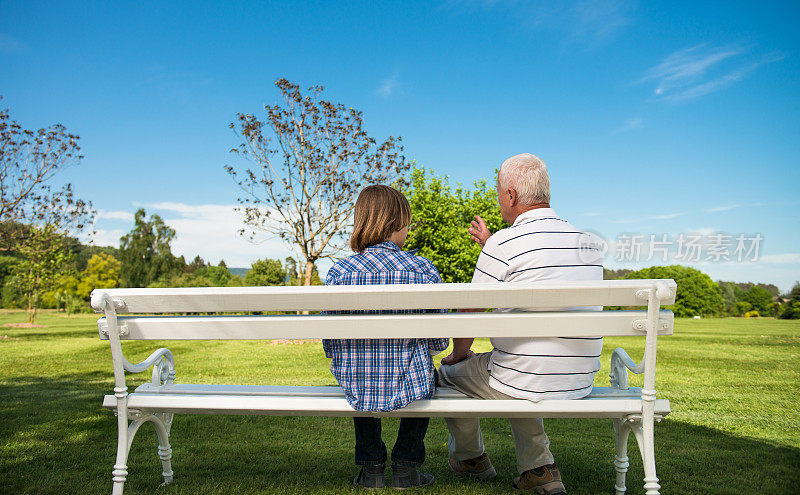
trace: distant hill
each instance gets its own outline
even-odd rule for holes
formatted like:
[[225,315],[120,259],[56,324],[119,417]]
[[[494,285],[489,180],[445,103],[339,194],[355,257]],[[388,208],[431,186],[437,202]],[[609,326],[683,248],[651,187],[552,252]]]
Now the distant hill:
[[251,269],[249,268],[241,268],[231,267],[233,268],[228,268],[229,272],[233,275],[241,277],[244,277],[246,273]]

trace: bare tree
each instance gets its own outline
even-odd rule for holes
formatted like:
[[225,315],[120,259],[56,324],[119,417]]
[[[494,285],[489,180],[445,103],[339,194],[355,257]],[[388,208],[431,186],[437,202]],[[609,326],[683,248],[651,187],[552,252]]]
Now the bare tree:
[[57,276],[68,268],[71,258],[68,245],[76,240],[69,236],[82,232],[92,223],[95,213],[90,202],[75,198],[70,183],[55,189],[48,183],[58,172],[81,159],[78,136],[68,132],[61,123],[34,130],[25,129],[17,122],[11,119],[8,109],[0,110],[0,251],[16,251],[24,260],[15,268],[16,282],[27,298],[29,322],[35,321],[41,293],[52,288]]
[[266,119],[262,121],[252,114],[237,113],[237,121],[229,125],[242,141],[232,152],[249,160],[253,166],[240,172],[229,165],[225,167],[244,193],[239,200],[247,228],[239,232],[253,241],[261,231],[277,236],[295,246],[305,259],[304,284],[310,285],[315,261],[319,259],[335,256],[345,247],[356,196],[363,187],[369,184],[403,182],[403,174],[410,168],[402,154],[401,138],[390,136],[379,145],[363,128],[362,112],[320,98],[323,86],[311,86],[304,95],[299,85],[280,78],[275,84],[281,92],[283,104],[265,105]]
[[16,121],[11,119],[8,108],[0,111],[0,226],[0,251],[13,250],[29,231],[21,224],[40,225],[49,224],[54,231],[66,234],[75,231],[81,231],[93,220],[94,214],[91,203],[75,198],[70,183],[55,189],[48,183],[59,171],[83,158],[78,144],[79,136],[69,133],[61,123],[36,130],[25,129]]

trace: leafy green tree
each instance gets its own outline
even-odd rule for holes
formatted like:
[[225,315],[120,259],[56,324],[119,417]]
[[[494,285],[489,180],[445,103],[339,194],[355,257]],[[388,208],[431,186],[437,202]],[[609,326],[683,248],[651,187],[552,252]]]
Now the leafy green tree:
[[792,289],[787,296],[789,300],[785,303],[779,316],[782,319],[800,319],[800,282],[796,282]]
[[755,285],[744,293],[742,300],[751,304],[753,310],[758,311],[760,316],[769,316],[773,315],[773,296],[768,290],[760,286]]
[[209,279],[196,273],[173,273],[173,274],[161,277],[157,280],[150,283],[147,287],[156,288],[189,287],[209,287],[216,286]]
[[733,310],[737,300],[736,288],[736,284],[732,282],[718,281],[718,285],[720,289],[720,292],[723,298],[723,302],[725,309],[726,313],[730,314],[734,314]]
[[59,310],[63,310],[68,316],[74,313],[87,312],[91,311],[88,302],[88,296],[82,297],[78,295],[78,287],[80,283],[79,277],[80,275],[71,270],[59,277],[55,285],[55,289],[45,295],[44,301],[54,303],[49,307],[54,307]]
[[116,259],[119,259],[119,252],[118,248],[110,246],[98,246],[90,244],[89,245],[83,244],[77,238],[69,237],[68,240],[68,244],[74,256],[74,266],[78,273],[85,270],[88,264],[89,259],[98,254],[102,254],[110,256]]
[[47,224],[42,227],[32,227],[23,241],[18,244],[18,251],[23,260],[14,269],[15,279],[20,289],[25,295],[29,323],[34,323],[36,319],[41,297],[44,293],[52,290],[55,286],[58,276],[70,268],[73,254],[67,249],[65,236],[53,224]]
[[246,274],[244,278],[244,282],[246,286],[270,286],[285,285],[286,271],[279,260],[269,259],[257,260],[251,264],[251,268]]
[[180,264],[171,252],[170,243],[175,237],[175,230],[166,225],[159,215],[151,215],[149,222],[146,218],[146,213],[144,209],[139,209],[135,214],[134,220],[135,224],[133,229],[120,239],[120,249],[119,253],[122,264],[120,273],[122,287],[145,287],[161,278],[167,278],[180,269]]
[[84,304],[83,299],[77,296],[77,289],[79,282],[78,274],[74,269],[60,275],[57,280],[52,291],[45,295],[45,300],[49,299],[53,301],[55,309],[65,311],[68,316],[73,312],[78,312],[78,303]]
[[203,260],[203,258],[198,255],[192,260],[192,262],[187,265],[186,270],[193,274],[196,270],[206,268],[211,265]]
[[738,301],[734,303],[732,308],[730,312],[733,316],[741,316],[753,309],[752,304],[748,302],[744,301]]
[[4,255],[0,255],[0,281],[4,286],[13,275],[14,271],[14,267],[18,265],[21,260],[18,256]]
[[225,264],[223,259],[217,267],[211,266],[197,271],[198,275],[205,277],[211,282],[211,286],[220,287],[226,287],[230,285],[234,278]]
[[82,272],[76,288],[76,294],[85,300],[89,299],[92,290],[96,288],[114,288],[119,286],[120,282],[120,278],[121,262],[115,258],[105,253],[94,254],[88,261],[86,269]]
[[16,276],[17,271],[16,268],[22,260],[20,256],[16,255],[0,255],[0,280],[2,283],[2,307],[7,308],[21,308],[24,304],[24,295],[20,289],[20,283],[18,283]]
[[299,280],[299,276],[297,270],[297,261],[291,257],[286,257],[284,263],[286,274],[286,285],[297,286],[295,285],[300,285]]
[[324,282],[322,281],[317,268],[315,264],[312,268],[311,278],[310,283],[310,285],[314,286],[319,285],[324,285]]
[[417,249],[419,255],[430,259],[439,271],[444,282],[467,282],[471,280],[477,258],[480,253],[480,247],[470,239],[467,229],[475,215],[480,215],[486,222],[489,229],[493,232],[508,226],[502,219],[497,198],[496,188],[485,180],[475,181],[472,191],[459,185],[453,191],[446,177],[437,177],[435,173],[415,166],[411,173],[410,185],[402,190],[410,202],[412,213],[412,225],[405,245],[405,249]]
[[741,289],[743,293],[748,291],[754,287],[759,287],[765,289],[771,295],[774,297],[779,296],[780,292],[779,288],[773,284],[760,283],[746,282],[743,283],[739,282],[729,282],[734,284]]
[[605,268],[603,269],[604,274],[603,279],[606,280],[616,280],[623,279],[625,275],[633,271],[629,269],[617,269],[617,270]]
[[679,265],[657,266],[645,268],[625,275],[624,279],[674,279],[677,284],[676,303],[670,308],[678,317],[691,317],[696,315],[709,316],[720,314],[724,303],[718,284],[714,283],[708,275],[696,269]]
[[[201,266],[197,261],[199,257],[196,257],[194,261],[186,266],[184,270],[171,273],[160,277],[156,280],[150,283],[147,287],[156,287],[160,288],[175,287],[218,287],[241,286],[243,285],[242,277],[234,276],[226,266],[222,260],[218,266],[212,266],[203,262],[205,266]],[[192,271],[188,268],[193,265],[200,266]]]

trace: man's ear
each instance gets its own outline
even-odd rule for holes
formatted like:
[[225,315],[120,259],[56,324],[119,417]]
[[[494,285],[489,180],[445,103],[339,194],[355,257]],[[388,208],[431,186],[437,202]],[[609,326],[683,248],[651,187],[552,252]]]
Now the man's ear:
[[518,196],[516,191],[514,188],[510,188],[506,191],[509,196],[509,206],[516,206],[516,205],[518,201]]

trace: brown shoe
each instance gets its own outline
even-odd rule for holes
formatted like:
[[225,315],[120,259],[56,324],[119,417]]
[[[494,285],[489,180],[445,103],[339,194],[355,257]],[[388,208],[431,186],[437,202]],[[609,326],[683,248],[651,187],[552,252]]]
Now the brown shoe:
[[512,482],[515,489],[532,491],[538,495],[566,495],[566,491],[561,479],[560,473],[555,464],[551,464],[525,471]]
[[449,463],[451,470],[458,475],[472,477],[481,480],[487,480],[496,476],[496,471],[485,452],[481,456],[471,459],[460,461],[450,458]]

